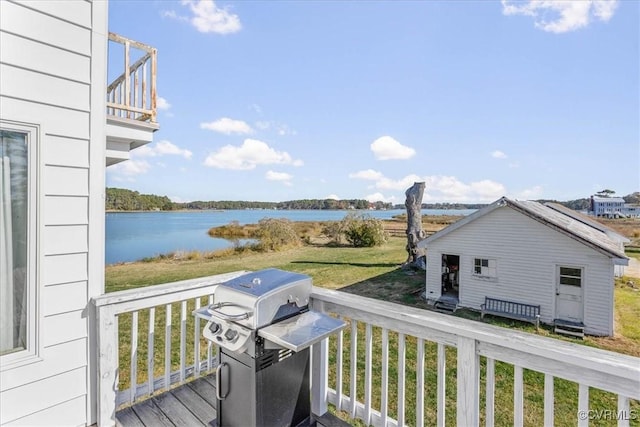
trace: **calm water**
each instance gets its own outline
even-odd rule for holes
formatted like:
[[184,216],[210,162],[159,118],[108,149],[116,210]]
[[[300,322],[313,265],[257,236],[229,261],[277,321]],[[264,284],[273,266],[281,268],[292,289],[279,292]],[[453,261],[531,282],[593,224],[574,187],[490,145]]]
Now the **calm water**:
[[[232,247],[234,242],[224,239],[210,237],[206,232],[212,227],[226,225],[236,220],[241,224],[253,224],[264,218],[285,218],[295,221],[318,221],[341,220],[349,211],[301,210],[285,210],[281,211],[261,210],[228,210],[222,211],[115,213],[106,213],[106,264],[135,261],[147,257],[151,257],[172,252],[197,250],[210,251]],[[394,215],[405,214],[406,210],[389,210],[385,211],[367,211],[371,216],[381,219],[391,219]],[[474,210],[423,210],[423,215],[454,214],[468,215]]]

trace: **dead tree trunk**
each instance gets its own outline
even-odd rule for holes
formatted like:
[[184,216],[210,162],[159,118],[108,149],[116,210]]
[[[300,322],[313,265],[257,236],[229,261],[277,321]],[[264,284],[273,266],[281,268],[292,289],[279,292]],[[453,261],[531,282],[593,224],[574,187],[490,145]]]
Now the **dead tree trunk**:
[[426,269],[426,262],[423,257],[424,253],[417,247],[417,243],[421,240],[425,238],[425,233],[422,228],[421,211],[422,200],[425,187],[425,182],[416,182],[413,186],[405,191],[406,199],[405,204],[407,211],[407,242],[406,249],[408,253],[407,261],[403,264],[403,268],[417,268]]

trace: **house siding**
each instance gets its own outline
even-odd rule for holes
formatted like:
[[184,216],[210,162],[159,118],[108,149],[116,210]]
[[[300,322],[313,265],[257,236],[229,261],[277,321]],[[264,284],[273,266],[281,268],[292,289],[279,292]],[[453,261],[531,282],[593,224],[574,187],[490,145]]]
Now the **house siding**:
[[[500,207],[435,240],[428,245],[427,295],[431,300],[440,297],[440,271],[442,254],[460,254],[459,291],[460,306],[479,310],[486,296],[526,303],[541,305],[541,322],[551,323],[555,317],[556,277],[558,266],[573,266],[583,268],[583,291],[585,332],[595,335],[611,335],[613,327],[611,313],[613,301],[613,265],[610,258],[545,225],[508,207]],[[497,259],[497,279],[484,279],[473,275],[473,258]]]
[[[0,372],[0,424],[23,425],[51,424],[62,425],[87,425],[93,423],[91,387],[92,355],[88,299],[103,289],[103,283],[93,283],[89,277],[102,278],[91,271],[101,266],[102,250],[91,251],[101,242],[92,242],[104,228],[99,224],[94,228],[90,222],[98,220],[104,186],[103,179],[93,178],[104,174],[104,96],[95,96],[105,92],[104,76],[98,71],[106,67],[106,2],[66,1],[0,1],[0,119],[38,125],[38,193],[37,258],[38,280],[36,287],[39,361]],[[96,34],[93,24],[101,30]]]

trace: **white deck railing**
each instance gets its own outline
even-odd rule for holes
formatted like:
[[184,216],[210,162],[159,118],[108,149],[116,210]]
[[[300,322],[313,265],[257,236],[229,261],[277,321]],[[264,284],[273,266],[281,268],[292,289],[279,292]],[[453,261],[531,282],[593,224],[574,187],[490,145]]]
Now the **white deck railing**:
[[[417,426],[454,424],[459,426],[494,425],[500,419],[500,424],[522,426],[526,416],[530,424],[550,426],[561,424],[587,426],[590,418],[616,420],[619,426],[628,426],[630,420],[640,419],[636,401],[630,410],[630,399],[640,400],[640,359],[573,343],[489,325],[479,322],[330,290],[315,288],[312,297],[314,309],[351,319],[351,328],[337,336],[334,343],[325,343],[314,351],[314,373],[322,374],[314,383],[312,395],[316,415],[325,413],[328,402],[368,425],[381,426],[413,425]],[[496,396],[502,383],[496,376],[498,364],[511,366],[513,374],[512,392],[507,390],[512,407],[496,407]],[[554,384],[562,385],[562,394],[576,389],[576,407],[555,411]],[[533,377],[544,384],[542,408],[536,408],[524,372],[529,380]],[[434,398],[435,408],[425,406],[425,395],[429,391]],[[598,402],[590,402],[590,389],[599,396]],[[331,366],[335,373],[329,382],[330,371],[323,366]],[[372,383],[374,379],[380,383],[375,394]],[[456,377],[454,381],[447,381],[447,376],[453,373]],[[448,363],[455,363],[455,369],[447,369]],[[432,356],[425,363],[425,352]],[[429,385],[425,380],[427,376],[433,380]],[[413,373],[412,378],[406,375],[408,369]],[[396,356],[389,357],[391,347]]]
[[[217,285],[247,272],[244,271],[230,273],[110,293],[94,298],[98,344],[98,426],[115,426],[115,409],[125,402],[132,403],[140,398],[160,392],[214,367],[215,347],[208,341],[202,339],[202,326],[200,320],[191,314],[192,310],[213,302],[212,296]],[[147,340],[139,340],[140,331]],[[122,330],[123,325],[127,326],[128,331]],[[161,359],[162,365],[155,361]]]
[[[587,425],[591,417],[615,419],[619,426],[628,426],[630,419],[639,417],[636,400],[640,399],[640,359],[629,356],[441,314],[336,291],[314,288],[312,303],[313,309],[340,316],[350,322],[350,328],[312,348],[312,412],[318,415],[325,414],[330,403],[349,416],[374,426],[423,425],[523,425],[527,420],[536,424]],[[151,395],[211,369],[214,365],[215,348],[201,336],[203,326],[190,312],[211,301],[216,285],[245,272],[225,274],[106,294],[94,299],[99,352],[98,369],[98,426],[114,426],[116,406]],[[575,407],[556,408],[554,387],[561,393],[574,395]],[[532,404],[531,380],[544,384],[540,404]],[[497,406],[496,402],[504,402],[506,394],[510,407]],[[505,383],[505,369],[513,380]]]

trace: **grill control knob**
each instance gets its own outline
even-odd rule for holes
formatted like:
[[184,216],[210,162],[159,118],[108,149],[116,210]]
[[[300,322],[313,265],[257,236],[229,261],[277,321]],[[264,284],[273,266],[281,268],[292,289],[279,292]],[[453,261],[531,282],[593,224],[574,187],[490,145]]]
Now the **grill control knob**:
[[231,342],[235,341],[236,340],[238,336],[238,332],[232,329],[230,329],[226,331],[224,335],[227,340]]
[[209,326],[209,329],[213,335],[217,334],[221,332],[221,326],[218,324],[214,322],[211,322]]

